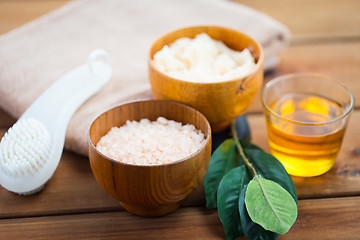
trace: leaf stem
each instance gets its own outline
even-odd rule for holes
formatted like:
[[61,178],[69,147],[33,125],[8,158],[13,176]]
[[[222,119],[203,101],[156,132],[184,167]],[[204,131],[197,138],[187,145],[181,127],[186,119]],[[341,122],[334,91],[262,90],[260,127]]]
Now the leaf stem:
[[258,175],[255,169],[246,157],[244,153],[243,149],[239,141],[239,139],[237,135],[236,128],[236,120],[235,118],[232,122],[231,130],[232,132],[233,139],[234,139],[238,150],[240,155],[242,158],[244,162],[253,175],[255,177],[259,176]]
[[263,185],[259,178],[259,176],[256,171],[255,169],[246,157],[244,153],[243,149],[239,141],[236,130],[236,120],[233,120],[231,128],[233,137],[237,146],[237,148],[241,157],[242,157],[244,162],[248,168],[252,173],[254,177],[259,184],[262,192],[266,200],[275,216],[282,225],[283,225],[283,223],[281,219],[277,213],[272,205]]

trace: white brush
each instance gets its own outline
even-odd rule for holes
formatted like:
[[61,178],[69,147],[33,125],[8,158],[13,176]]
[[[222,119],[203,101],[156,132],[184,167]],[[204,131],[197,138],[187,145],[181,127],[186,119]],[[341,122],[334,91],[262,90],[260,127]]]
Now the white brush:
[[42,95],[38,97],[13,126],[5,134],[0,143],[0,184],[8,190],[21,195],[26,195],[33,194],[41,190],[45,184],[52,176],[57,167],[61,157],[68,123],[74,113],[83,102],[100,90],[103,86],[110,78],[112,74],[112,70],[108,63],[108,54],[102,50],[95,50],[89,56],[88,63],[77,68],[65,75],[48,88]]

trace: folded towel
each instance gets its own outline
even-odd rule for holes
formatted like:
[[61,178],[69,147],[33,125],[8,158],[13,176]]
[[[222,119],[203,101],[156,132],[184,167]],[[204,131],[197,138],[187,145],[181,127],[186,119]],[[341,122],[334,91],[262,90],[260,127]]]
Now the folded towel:
[[56,10],[19,28],[0,36],[0,106],[17,119],[41,93],[55,81],[68,72],[85,62],[88,55],[94,48],[104,48],[110,55],[110,61],[114,71],[112,79],[100,92],[85,103],[74,115],[69,124],[64,147],[83,155],[87,155],[87,129],[92,120],[103,111],[124,101],[142,98],[152,98],[147,72],[147,58],[151,44],[161,35],[179,28],[197,25],[215,25],[233,28],[246,33],[256,39],[262,44],[265,54],[265,70],[274,67],[277,63],[276,54],[288,44],[290,34],[287,28],[273,19],[257,11],[236,3],[220,0],[180,0],[176,1],[160,0],[147,1],[143,0],[106,0],[102,1],[81,0],[71,2]]

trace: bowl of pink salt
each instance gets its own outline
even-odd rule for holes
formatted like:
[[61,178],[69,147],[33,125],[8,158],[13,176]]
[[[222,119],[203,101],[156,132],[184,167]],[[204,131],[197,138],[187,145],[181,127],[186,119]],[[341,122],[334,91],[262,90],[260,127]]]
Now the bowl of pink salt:
[[164,100],[146,100],[126,103],[115,107],[103,113],[92,122],[88,131],[89,159],[92,171],[97,181],[103,189],[120,202],[123,208],[129,212],[142,216],[159,216],[167,214],[177,209],[184,198],[197,188],[205,175],[209,163],[211,152],[211,130],[209,122],[199,111],[180,103]]

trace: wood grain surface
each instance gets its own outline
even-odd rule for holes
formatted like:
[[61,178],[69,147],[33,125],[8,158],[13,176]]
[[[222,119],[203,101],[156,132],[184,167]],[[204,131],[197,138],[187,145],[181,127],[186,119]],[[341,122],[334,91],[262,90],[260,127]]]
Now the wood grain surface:
[[29,0],[31,1],[25,0],[0,0],[0,33],[4,33],[14,29],[23,25],[30,21],[34,20],[39,17],[44,15],[47,13],[60,7],[70,0]]
[[[97,183],[91,171],[88,159],[69,152],[65,151],[58,168],[45,189],[39,194],[28,197],[21,197],[0,188],[0,239],[87,239],[224,239],[224,233],[216,211],[204,208],[204,194],[201,187],[187,197],[178,211],[164,217],[149,219],[135,216],[123,210],[118,202],[106,193]],[[305,0],[251,0],[235,0],[237,2],[259,10],[287,25],[292,33],[291,45],[280,54],[280,64],[265,76],[266,81],[283,74],[297,72],[315,72],[325,74],[342,81],[353,91],[356,99],[360,99],[360,13],[360,0],[321,0],[315,1]],[[299,212],[298,219],[288,233],[277,239],[305,239],[359,239],[360,233],[360,115],[359,102],[356,100],[356,107],[349,124],[339,156],[333,169],[321,176],[312,178],[299,178],[293,177],[299,197]],[[0,0],[0,33],[5,33],[28,22],[66,3],[68,0]],[[248,118],[252,134],[252,142],[268,151],[265,123],[259,99],[250,106]],[[16,121],[0,109],[0,136]]]
[[[1,234],[0,239],[21,239],[25,236],[35,239],[152,239],[224,239],[225,235],[218,217],[216,210],[209,210],[204,208],[194,207],[186,207],[164,217],[154,218],[146,218],[135,216],[125,211],[117,211],[97,213],[49,216],[7,219],[0,219],[0,230]],[[298,205],[299,216],[294,226],[285,235],[279,236],[279,240],[289,239],[294,240],[325,239],[332,240],[346,239],[357,240],[360,233],[359,223],[360,225],[359,214],[355,214],[360,211],[360,197],[353,197],[351,198],[340,198],[309,200],[300,201]],[[244,236],[239,239],[245,239]]]

